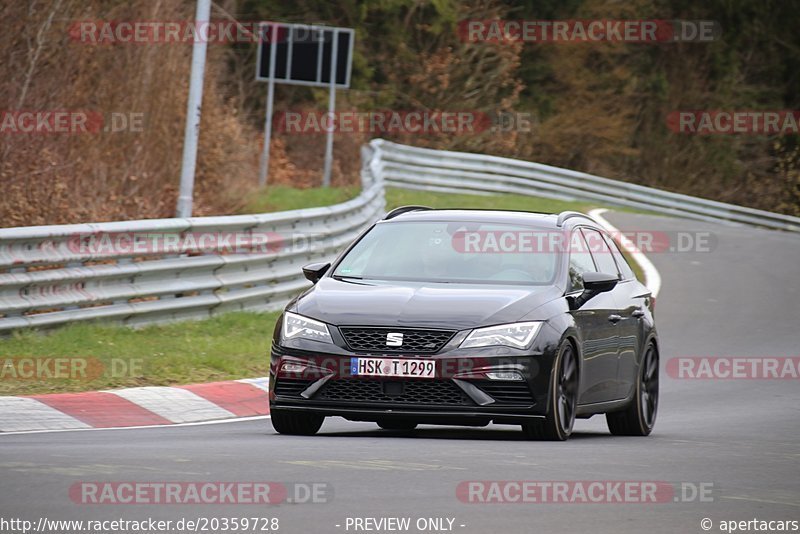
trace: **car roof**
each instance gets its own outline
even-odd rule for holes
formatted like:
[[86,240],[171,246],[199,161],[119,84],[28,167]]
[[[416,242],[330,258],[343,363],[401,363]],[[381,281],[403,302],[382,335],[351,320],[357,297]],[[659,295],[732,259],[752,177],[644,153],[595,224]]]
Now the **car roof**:
[[405,221],[478,222],[506,224],[518,224],[553,228],[565,226],[574,221],[593,226],[599,226],[590,216],[576,212],[563,212],[559,214],[531,212],[510,210],[468,209],[435,209],[413,206],[395,209],[387,215],[383,222]]

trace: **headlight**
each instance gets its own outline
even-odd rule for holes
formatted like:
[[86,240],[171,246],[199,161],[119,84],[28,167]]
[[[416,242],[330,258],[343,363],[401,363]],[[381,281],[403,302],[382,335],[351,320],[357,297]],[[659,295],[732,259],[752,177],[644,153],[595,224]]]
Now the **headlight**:
[[285,339],[300,338],[332,343],[332,339],[325,323],[299,315],[289,312],[285,312],[283,318],[283,335]]
[[529,347],[541,327],[542,322],[526,322],[522,323],[514,323],[483,328],[473,330],[461,344],[460,348],[466,348],[490,346],[506,346],[519,349],[524,349]]

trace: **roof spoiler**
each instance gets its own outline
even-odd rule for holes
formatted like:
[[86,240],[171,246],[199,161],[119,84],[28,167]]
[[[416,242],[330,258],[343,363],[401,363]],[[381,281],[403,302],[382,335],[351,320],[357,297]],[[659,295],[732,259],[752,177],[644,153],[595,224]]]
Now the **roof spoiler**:
[[427,206],[413,205],[409,205],[407,206],[402,206],[394,209],[388,213],[384,216],[383,220],[389,220],[408,212],[417,211],[432,210],[433,208]]
[[586,214],[574,211],[564,211],[559,214],[556,223],[558,227],[562,227],[565,222],[569,219],[578,217],[587,219],[596,224],[598,223],[595,220]]

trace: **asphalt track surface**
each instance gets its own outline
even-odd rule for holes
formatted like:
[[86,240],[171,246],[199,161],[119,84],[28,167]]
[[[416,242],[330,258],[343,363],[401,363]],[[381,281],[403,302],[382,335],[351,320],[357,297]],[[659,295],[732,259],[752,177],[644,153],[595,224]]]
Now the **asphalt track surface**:
[[[315,437],[277,436],[266,419],[222,424],[148,429],[49,433],[0,436],[0,518],[48,519],[164,519],[259,516],[280,518],[280,533],[346,533],[347,517],[411,517],[413,533],[417,517],[454,517],[453,531],[466,533],[701,532],[701,519],[710,518],[716,533],[722,520],[800,520],[800,382],[796,380],[695,380],[670,378],[663,372],[667,359],[688,356],[796,356],[800,354],[800,236],[783,233],[640,215],[611,213],[606,217],[622,230],[709,231],[715,244],[713,251],[650,254],[664,281],[655,312],[662,343],[661,405],[655,432],[648,438],[611,437],[601,417],[577,421],[574,436],[566,443],[525,442],[516,427],[494,425],[480,429],[426,426],[409,433],[381,431],[371,424],[329,419]],[[71,501],[68,488],[77,481],[252,481],[325,482],[334,490],[328,503],[267,505],[81,505]],[[581,480],[664,481],[672,483],[713,484],[712,502],[669,502],[657,504],[465,504],[455,496],[458,483],[472,480],[576,481]]]

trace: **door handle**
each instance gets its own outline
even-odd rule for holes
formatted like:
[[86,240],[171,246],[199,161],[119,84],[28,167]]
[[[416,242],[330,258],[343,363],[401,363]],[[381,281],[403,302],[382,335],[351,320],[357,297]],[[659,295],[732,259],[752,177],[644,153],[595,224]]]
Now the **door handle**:
[[621,320],[622,320],[622,317],[620,315],[614,314],[610,314],[608,318],[609,321],[615,324]]
[[631,314],[632,317],[639,318],[643,317],[645,314],[646,313],[642,310],[638,309],[634,311]]

